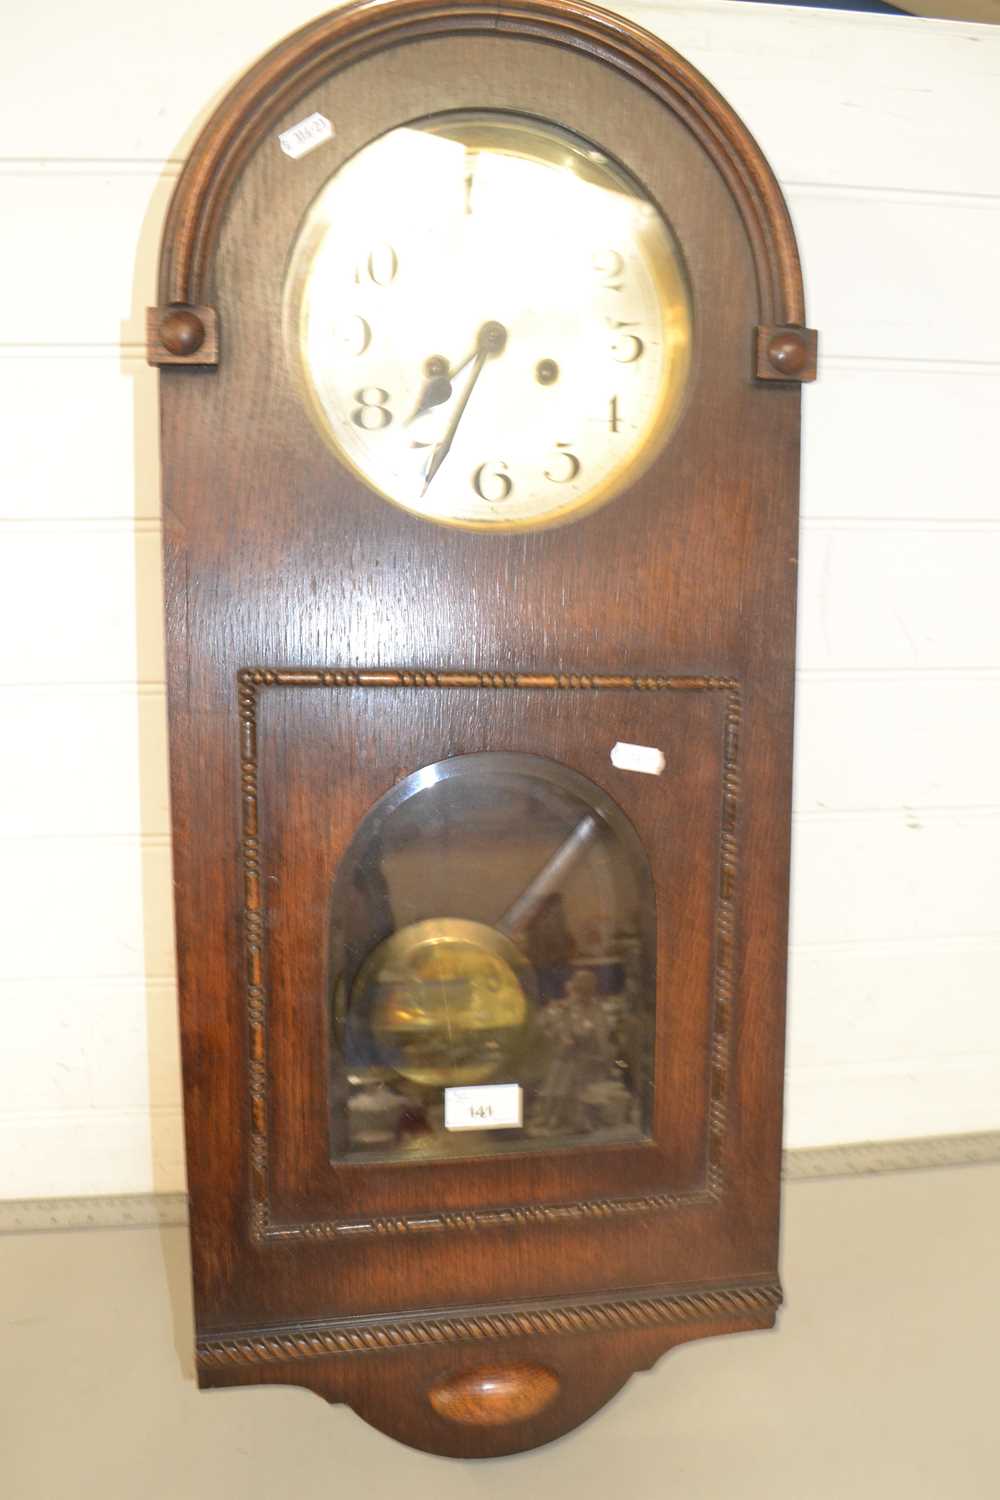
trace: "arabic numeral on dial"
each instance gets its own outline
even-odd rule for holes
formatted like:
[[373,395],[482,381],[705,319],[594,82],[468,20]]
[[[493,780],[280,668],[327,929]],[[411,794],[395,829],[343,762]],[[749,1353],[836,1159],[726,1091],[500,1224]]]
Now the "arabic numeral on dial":
[[630,322],[609,317],[605,319],[609,328],[616,332],[610,347],[612,357],[618,362],[624,364],[634,363],[641,357],[645,349],[644,340],[637,334],[620,332],[623,330],[639,326],[635,321]]
[[627,334],[616,339],[612,346],[612,355],[617,362],[624,364],[634,363],[643,355],[645,345],[639,335]]
[[624,257],[618,252],[614,250],[605,250],[594,255],[592,263],[594,269],[598,274],[602,285],[605,289],[618,292],[622,291],[625,266]]
[[359,315],[350,315],[342,324],[334,325],[334,340],[350,355],[358,357],[366,352],[371,342],[372,331],[368,322]]
[[479,465],[473,477],[473,487],[480,498],[489,503],[499,503],[507,500],[512,492],[513,484],[507,472],[507,463],[499,460]]
[[621,425],[621,419],[619,411],[618,396],[616,395],[610,399],[609,408],[609,415],[608,420],[611,433],[618,433]]
[[375,245],[366,258],[355,269],[354,282],[359,285],[367,281],[378,287],[384,288],[393,282],[399,269],[398,257],[393,247],[386,242]]
[[464,211],[466,215],[471,215],[473,208],[473,192],[475,181],[475,175],[479,157],[479,151],[466,147],[465,156],[464,197]]
[[372,386],[361,388],[354,393],[354,398],[359,404],[351,413],[352,422],[364,430],[370,432],[382,430],[392,422],[392,415],[388,408],[390,393],[382,388]]
[[643,340],[636,334],[621,334],[611,345],[612,356],[618,362],[624,364],[630,364],[635,362],[643,355],[645,346]]
[[551,482],[558,484],[568,483],[576,479],[581,469],[581,462],[574,454],[568,451],[570,444],[565,442],[555,444],[560,453],[557,461],[566,465],[564,472],[559,473],[553,472],[549,469],[544,470],[544,477]]

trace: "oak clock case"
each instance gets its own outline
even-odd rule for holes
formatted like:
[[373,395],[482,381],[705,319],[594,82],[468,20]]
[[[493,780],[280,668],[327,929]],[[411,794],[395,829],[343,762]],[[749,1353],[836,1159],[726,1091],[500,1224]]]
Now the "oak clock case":
[[[631,24],[585,5],[539,0],[502,7],[405,1],[341,9],[285,41],[244,77],[208,122],[181,177],[164,232],[158,305],[149,312],[149,357],[160,369],[175,887],[199,1383],[306,1385],[412,1446],[458,1457],[529,1449],[571,1429],[677,1342],[773,1324],[780,1297],[777,1258],[800,385],[816,368],[792,231],[768,165],[734,113],[679,55]],[[280,141],[307,120],[314,149],[288,155]],[[517,1106],[500,1121],[480,1112],[502,1099]]]

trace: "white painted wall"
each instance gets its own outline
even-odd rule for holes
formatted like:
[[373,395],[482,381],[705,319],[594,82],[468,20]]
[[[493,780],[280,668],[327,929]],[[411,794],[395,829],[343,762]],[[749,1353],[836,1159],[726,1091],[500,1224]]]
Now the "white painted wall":
[[[1000,28],[708,1],[627,7],[697,64],[745,117],[785,185],[804,253],[810,322],[821,329],[822,381],[805,393],[801,645],[788,1128],[790,1146],[995,1128],[1000,1124],[1000,829],[995,773],[1000,712],[1000,505],[995,440],[1000,394],[1000,152],[997,147]],[[168,7],[55,1],[0,16],[6,83],[0,94],[0,413],[0,601],[2,1048],[0,1059],[0,1197],[177,1190],[184,1184],[174,1001],[159,566],[155,374],[143,364],[142,308],[153,299],[160,222],[181,162],[211,102],[261,51],[316,12],[297,0],[176,0]]]

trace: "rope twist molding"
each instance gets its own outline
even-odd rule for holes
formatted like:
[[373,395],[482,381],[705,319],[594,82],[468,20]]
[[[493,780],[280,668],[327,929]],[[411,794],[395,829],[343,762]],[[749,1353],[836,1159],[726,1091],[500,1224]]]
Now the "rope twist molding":
[[[735,914],[740,796],[739,752],[742,703],[739,680],[713,675],[655,675],[497,672],[456,670],[253,667],[237,672],[237,706],[241,729],[242,837],[245,900],[244,919],[245,1006],[248,1052],[250,1204],[248,1218],[250,1234],[259,1241],[399,1235],[430,1231],[463,1231],[560,1223],[568,1220],[672,1212],[681,1206],[718,1202],[724,1191],[723,1157],[726,1135],[734,986]],[[706,1133],[705,1183],[684,1192],[661,1191],[625,1197],[522,1205],[495,1205],[482,1209],[430,1209],[417,1213],[283,1223],[272,1216],[269,1170],[271,1147],[269,1135],[268,1001],[264,984],[266,932],[258,818],[258,700],[262,690],[359,688],[638,691],[664,694],[713,693],[724,699],[718,884],[714,924],[715,961],[712,985],[711,1094]]]
[[675,1325],[736,1316],[756,1316],[776,1311],[782,1300],[780,1285],[775,1281],[692,1292],[626,1297],[598,1301],[491,1310],[445,1316],[342,1322],[321,1327],[297,1328],[243,1336],[203,1339],[198,1346],[198,1362],[205,1367],[252,1363],[287,1363],[334,1355],[387,1351],[427,1345],[573,1333],[613,1332],[621,1330]]

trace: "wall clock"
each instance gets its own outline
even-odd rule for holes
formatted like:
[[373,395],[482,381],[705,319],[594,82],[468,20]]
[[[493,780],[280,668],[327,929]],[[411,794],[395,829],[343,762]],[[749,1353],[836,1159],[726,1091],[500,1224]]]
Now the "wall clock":
[[781,195],[757,146],[728,106],[680,56],[629,22],[580,3],[395,0],[344,7],[281,43],[238,83],[203,130],[178,185],[164,233],[159,300],[149,315],[149,359],[160,367],[176,905],[200,1383],[305,1385],[413,1446],[458,1457],[512,1453],[567,1432],[677,1342],[769,1325],[775,1320],[800,386],[814,375],[816,335],[806,327],[795,243]]

